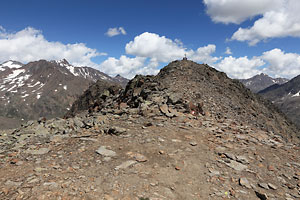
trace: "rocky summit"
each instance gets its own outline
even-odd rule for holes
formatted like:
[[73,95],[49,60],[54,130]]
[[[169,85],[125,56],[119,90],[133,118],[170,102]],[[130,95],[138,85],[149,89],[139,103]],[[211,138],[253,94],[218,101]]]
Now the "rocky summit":
[[[269,103],[263,100],[244,87],[240,82],[231,80],[223,73],[219,72],[205,64],[201,65],[187,60],[173,62],[164,68],[155,76],[137,76],[129,82],[124,90],[113,90],[109,84],[95,92],[97,87],[106,85],[99,82],[85,92],[87,97],[81,96],[74,105],[72,116],[48,120],[42,118],[36,121],[29,121],[20,128],[12,131],[0,132],[0,150],[0,199],[117,199],[179,199],[280,199],[291,200],[300,198],[300,167],[298,130],[277,110]],[[82,105],[79,99],[83,99]]]

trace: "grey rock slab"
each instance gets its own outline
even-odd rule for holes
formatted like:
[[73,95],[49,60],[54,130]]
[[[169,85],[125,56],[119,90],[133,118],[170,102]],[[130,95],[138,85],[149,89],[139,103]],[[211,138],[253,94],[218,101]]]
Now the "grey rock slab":
[[106,149],[106,148],[105,146],[101,146],[96,150],[96,154],[97,153],[103,156],[110,157],[115,157],[117,155],[116,152],[115,152],[111,150]]
[[234,154],[230,153],[226,152],[228,153],[224,153],[224,155],[228,158],[232,160],[236,160],[236,156]]
[[246,156],[236,156],[236,161],[237,161],[243,164],[249,164],[249,162]]
[[209,168],[209,170],[210,174],[208,175],[213,176],[219,176],[220,174],[220,172],[211,168]]
[[21,182],[17,182],[9,180],[7,180],[4,184],[7,186],[13,186],[17,187],[21,185],[23,183]]
[[269,188],[274,189],[272,190],[277,190],[277,186],[273,185],[275,184],[269,183],[268,184]]
[[164,104],[160,106],[160,111],[165,114],[168,114],[169,113],[168,106],[165,104]]
[[24,152],[30,154],[35,155],[42,155],[47,153],[51,150],[48,148],[41,148],[37,150],[33,150],[29,149]]
[[116,167],[115,166],[115,170],[125,169],[137,163],[138,162],[133,160],[129,160],[122,163],[122,164]]
[[249,167],[233,160],[230,160],[230,163],[227,163],[225,162],[226,165],[237,171],[242,171],[248,168]]
[[265,189],[269,189],[269,187],[267,183],[258,183],[258,186]]
[[251,189],[251,185],[247,179],[248,178],[243,177],[239,179],[239,183],[240,185],[245,187],[249,189]]

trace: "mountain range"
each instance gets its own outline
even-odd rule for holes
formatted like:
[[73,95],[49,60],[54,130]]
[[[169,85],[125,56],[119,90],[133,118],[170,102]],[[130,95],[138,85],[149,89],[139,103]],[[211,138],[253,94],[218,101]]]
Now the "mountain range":
[[288,79],[284,78],[273,78],[267,75],[267,74],[262,73],[257,75],[256,75],[248,79],[239,79],[240,83],[241,82],[248,88],[252,91],[256,93],[273,85],[276,84],[280,85],[285,83],[289,81]]
[[259,94],[264,98],[271,101],[274,104],[293,122],[300,128],[300,75],[290,80],[283,78],[273,78],[263,73],[248,79],[239,79],[244,85],[252,91]]
[[21,123],[32,119],[36,119],[40,117],[50,118],[63,116],[70,108],[73,102],[94,82],[98,80],[104,80],[116,83],[124,86],[128,80],[120,76],[119,75],[113,78],[93,68],[87,67],[76,67],[68,63],[68,61],[64,59],[57,61],[51,61],[41,60],[25,64],[15,61],[9,61],[5,62],[0,65],[0,128],[8,128],[15,127]]

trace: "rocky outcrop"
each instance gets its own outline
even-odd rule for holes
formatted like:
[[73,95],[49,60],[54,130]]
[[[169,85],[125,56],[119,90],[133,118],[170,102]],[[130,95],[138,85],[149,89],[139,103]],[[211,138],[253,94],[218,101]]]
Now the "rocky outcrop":
[[119,93],[122,88],[119,84],[102,80],[98,80],[98,81],[90,86],[73,104],[70,110],[65,116],[66,117],[72,117],[76,115],[76,114],[86,110],[95,111],[99,110],[107,105],[112,103],[113,98],[117,98],[115,96]]

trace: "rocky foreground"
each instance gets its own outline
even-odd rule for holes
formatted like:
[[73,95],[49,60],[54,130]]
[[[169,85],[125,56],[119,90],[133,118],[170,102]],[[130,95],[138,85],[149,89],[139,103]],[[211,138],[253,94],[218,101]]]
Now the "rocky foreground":
[[[15,130],[0,133],[0,199],[138,199],[186,199],[190,200],[197,199],[268,199],[291,200],[300,198],[300,149],[296,129],[276,110],[268,109],[268,104],[263,102],[240,84],[230,81],[225,75],[203,65],[198,65],[189,61],[173,62],[154,77],[137,77],[128,84],[125,90],[118,94],[103,90],[103,95],[95,94],[100,100],[93,99],[93,92],[89,93],[88,104],[74,105],[73,113],[75,117],[66,119],[59,118],[50,120],[42,118],[37,121],[31,121]],[[85,112],[74,113],[81,107],[89,108]],[[236,94],[229,91],[241,91]],[[195,71],[191,71],[195,67],[199,67]],[[200,74],[201,80],[196,79]],[[185,70],[179,71],[183,66]]]
[[149,118],[142,117],[130,110],[131,114],[99,113],[87,117],[83,116],[65,120],[65,119],[29,123],[22,130],[1,134],[1,168],[0,173],[1,199],[140,199],[144,198],[155,199],[295,199],[300,198],[300,147],[293,143],[287,143],[279,136],[247,126],[241,126],[230,120],[217,120],[213,118],[186,114],[174,119],[164,116]]

